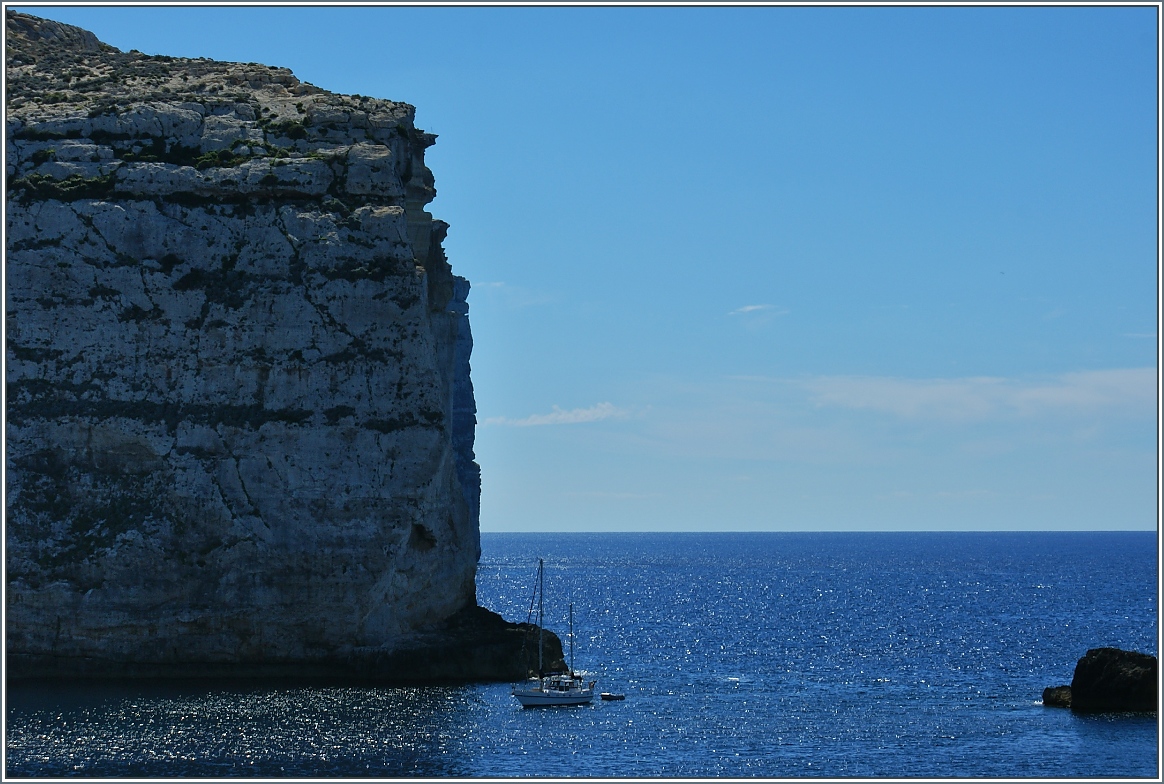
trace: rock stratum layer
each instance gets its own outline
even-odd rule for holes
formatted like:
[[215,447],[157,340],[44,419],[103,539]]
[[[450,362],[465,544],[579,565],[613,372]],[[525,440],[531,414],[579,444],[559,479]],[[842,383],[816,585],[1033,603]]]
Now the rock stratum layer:
[[[7,645],[9,674],[352,674],[409,680],[438,677],[514,677],[522,633],[475,605],[480,475],[473,456],[474,403],[469,371],[468,281],[453,275],[441,245],[447,226],[423,209],[436,193],[423,153],[436,137],[415,128],[413,106],[384,100],[332,94],[275,67],[122,53],[77,28],[10,12],[7,17]],[[480,639],[493,640],[495,664],[473,668],[471,648]]]

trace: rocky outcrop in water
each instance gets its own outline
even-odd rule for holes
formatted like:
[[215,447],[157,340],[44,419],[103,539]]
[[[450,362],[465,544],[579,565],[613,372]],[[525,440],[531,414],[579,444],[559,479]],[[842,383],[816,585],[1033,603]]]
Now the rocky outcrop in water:
[[1158,673],[1156,656],[1106,647],[1089,650],[1077,663],[1071,685],[1047,688],[1043,693],[1043,704],[1050,707],[1068,707],[1077,712],[1143,712],[1156,711],[1158,704],[1157,680]]
[[475,614],[477,632],[496,642],[516,628],[474,611],[480,477],[473,453],[474,416],[466,280],[454,275],[441,246],[447,227],[424,210],[436,193],[423,154],[436,138],[414,127],[414,107],[385,100],[337,95],[304,83],[282,68],[119,52],[75,27],[7,13],[7,643],[9,674],[146,674],[178,670],[369,673],[370,664],[411,651],[473,649],[444,619]]
[[1063,685],[1065,686],[1049,687],[1044,690],[1042,696],[1043,705],[1047,707],[1063,707],[1067,708],[1071,707],[1071,686]]
[[1155,711],[1157,707],[1157,661],[1155,656],[1108,647],[1089,650],[1077,663],[1071,686],[1071,706],[1073,710],[1085,712],[1129,711]]

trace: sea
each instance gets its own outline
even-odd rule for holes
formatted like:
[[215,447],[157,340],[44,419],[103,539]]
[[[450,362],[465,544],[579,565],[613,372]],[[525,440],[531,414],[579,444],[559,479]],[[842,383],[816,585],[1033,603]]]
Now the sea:
[[1073,778],[1159,778],[1160,734],[1157,714],[1078,715],[1040,703],[1044,687],[1070,683],[1076,662],[1090,647],[1110,646],[1158,654],[1158,549],[1156,532],[952,533],[713,533],[483,534],[478,580],[478,602],[516,621],[528,617],[539,557],[545,562],[545,623],[568,641],[569,607],[573,605],[574,666],[603,691],[625,694],[625,699],[574,707],[521,709],[506,683],[416,687],[329,686],[324,684],[169,683],[12,686],[6,693],[6,777],[234,777],[295,778],[456,777]]

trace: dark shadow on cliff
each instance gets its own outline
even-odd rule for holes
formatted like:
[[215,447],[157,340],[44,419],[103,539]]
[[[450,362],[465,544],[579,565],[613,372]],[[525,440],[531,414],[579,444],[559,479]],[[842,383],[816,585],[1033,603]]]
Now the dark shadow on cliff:
[[[442,622],[421,629],[403,646],[390,652],[371,650],[326,660],[299,661],[175,662],[121,661],[84,657],[60,657],[13,654],[7,655],[7,682],[96,680],[109,681],[149,679],[176,681],[203,680],[311,684],[460,684],[473,682],[516,681],[528,677],[530,652],[536,662],[537,626],[509,622],[496,613],[476,605],[461,611]],[[564,668],[561,640],[552,632],[545,630],[543,652],[547,670]]]
[[[531,651],[535,662],[538,636],[536,625],[506,622],[500,615],[481,607],[470,607],[456,614],[443,623],[424,631],[418,636],[416,645],[388,655],[373,665],[374,673],[390,674],[394,682],[462,683],[478,681],[512,681],[524,679],[530,674],[528,661]],[[548,670],[565,668],[561,640],[552,632],[545,630],[543,654]]]

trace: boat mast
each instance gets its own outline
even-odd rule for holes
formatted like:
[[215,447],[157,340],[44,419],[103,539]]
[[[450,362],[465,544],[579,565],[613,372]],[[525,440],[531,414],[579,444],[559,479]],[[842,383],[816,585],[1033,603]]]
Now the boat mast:
[[543,560],[539,558],[538,579],[538,614],[539,642],[538,649],[539,659],[538,674],[540,680],[543,676],[544,605],[543,607],[544,593],[544,571]]
[[571,676],[574,676],[574,642],[573,619],[573,606],[572,602],[569,606],[569,626],[570,648],[569,646],[570,658],[569,667]]

